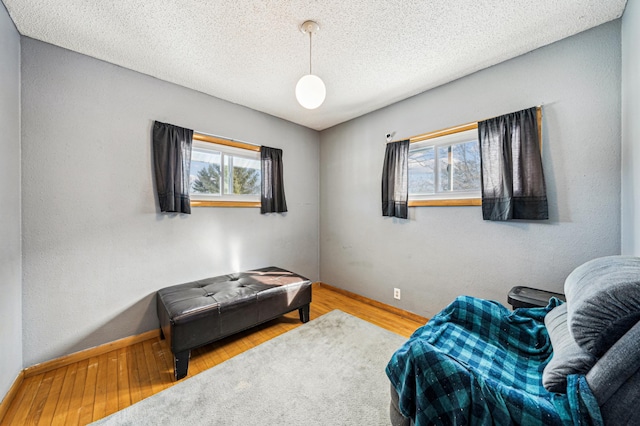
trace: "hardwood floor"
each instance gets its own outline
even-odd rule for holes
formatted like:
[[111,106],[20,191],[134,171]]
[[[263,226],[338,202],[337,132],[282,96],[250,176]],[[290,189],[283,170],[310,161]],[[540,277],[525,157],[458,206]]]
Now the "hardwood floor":
[[[25,378],[8,409],[0,425],[84,425],[113,413],[174,385],[171,353],[164,340],[154,338],[46,372]],[[298,312],[294,311],[278,319],[192,351],[187,378],[195,375],[264,342],[299,326]],[[417,328],[424,324],[414,317],[410,319],[333,290],[325,285],[315,285],[313,291],[310,318],[314,319],[334,309],[339,309],[369,322],[407,337]]]

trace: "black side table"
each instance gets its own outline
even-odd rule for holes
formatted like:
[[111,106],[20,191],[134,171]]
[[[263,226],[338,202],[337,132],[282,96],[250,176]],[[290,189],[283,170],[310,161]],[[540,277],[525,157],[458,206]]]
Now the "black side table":
[[508,303],[512,305],[513,309],[520,308],[545,307],[551,298],[555,297],[566,302],[565,294],[551,292],[543,290],[520,286],[516,286],[511,289],[508,295]]

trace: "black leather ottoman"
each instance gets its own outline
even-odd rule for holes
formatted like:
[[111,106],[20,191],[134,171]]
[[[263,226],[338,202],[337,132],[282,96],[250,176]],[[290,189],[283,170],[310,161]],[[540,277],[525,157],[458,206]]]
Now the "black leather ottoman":
[[297,309],[302,322],[309,322],[309,313],[312,291],[311,282],[305,277],[277,267],[268,267],[255,270],[210,278],[164,288],[157,292],[157,310],[162,337],[166,338],[174,357],[174,374],[177,381],[187,375],[189,359],[191,350],[273,319]]

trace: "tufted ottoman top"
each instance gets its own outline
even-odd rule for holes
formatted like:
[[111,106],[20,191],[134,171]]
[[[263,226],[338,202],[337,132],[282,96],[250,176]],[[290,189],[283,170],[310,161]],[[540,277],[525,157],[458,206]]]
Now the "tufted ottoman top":
[[289,271],[276,267],[267,267],[254,270],[214,277],[164,288],[158,291],[158,295],[168,313],[172,323],[177,324],[186,321],[192,321],[201,316],[206,316],[213,310],[217,311],[223,306],[240,303],[249,299],[257,299],[262,292],[293,291],[299,286],[310,285],[310,281],[304,277]]

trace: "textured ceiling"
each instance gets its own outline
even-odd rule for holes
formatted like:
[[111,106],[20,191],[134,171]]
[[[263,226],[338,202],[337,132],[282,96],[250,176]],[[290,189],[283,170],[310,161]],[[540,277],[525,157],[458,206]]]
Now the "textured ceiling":
[[[619,17],[624,13],[625,0],[338,0],[2,0],[21,34],[94,57],[318,130],[324,129]],[[317,110],[306,110],[297,104],[294,91],[297,80],[309,70],[309,39],[297,27],[308,18],[317,21],[322,29],[313,38],[313,71],[323,79],[327,88],[327,100]]]

